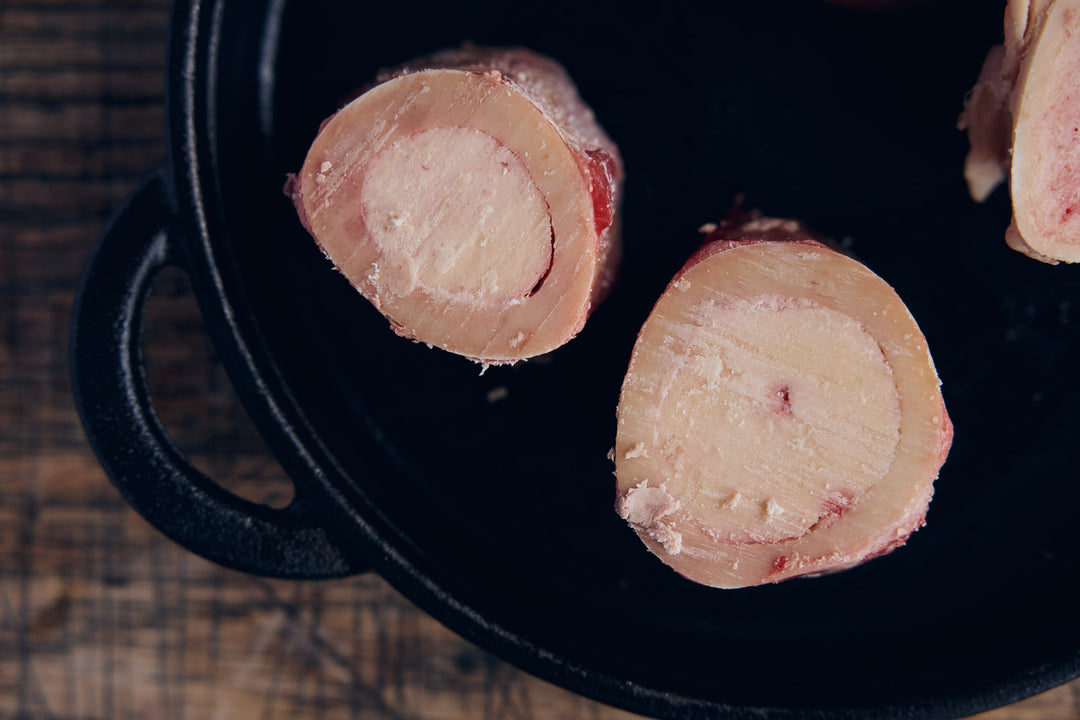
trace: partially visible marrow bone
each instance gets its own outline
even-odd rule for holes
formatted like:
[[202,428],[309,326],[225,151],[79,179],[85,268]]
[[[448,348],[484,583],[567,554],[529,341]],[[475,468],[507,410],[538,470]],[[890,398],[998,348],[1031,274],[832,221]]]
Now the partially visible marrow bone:
[[1004,45],[991,48],[975,85],[967,97],[959,125],[968,132],[970,147],[964,173],[974,199],[981,202],[1008,176],[1014,216],[1005,236],[1010,247],[1047,263],[1080,262],[1080,62],[1080,0],[1009,0],[1005,13]]
[[560,65],[531,51],[466,48],[426,57],[379,77],[377,83],[324,122],[299,172],[285,185],[301,220],[334,265],[403,335],[486,363],[510,363],[551,351],[576,335],[613,282],[620,254],[618,219],[622,172],[622,159]]
[[843,569],[895,549],[922,526],[938,472],[951,445],[952,431],[926,341],[906,307],[889,285],[858,262],[814,240],[801,222],[746,217],[722,223],[670,283],[640,331],[620,395],[615,458],[617,485],[616,509],[655,555],[685,577],[710,586],[736,588]]

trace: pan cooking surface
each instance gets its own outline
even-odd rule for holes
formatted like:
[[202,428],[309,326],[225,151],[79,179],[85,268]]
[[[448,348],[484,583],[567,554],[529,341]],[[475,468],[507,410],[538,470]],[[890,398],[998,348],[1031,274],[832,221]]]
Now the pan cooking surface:
[[[983,207],[970,202],[961,176],[966,139],[954,125],[988,47],[1000,39],[1000,8],[975,0],[892,14],[861,13],[806,0],[700,10],[675,2],[647,10],[606,3],[510,3],[499,7],[318,2],[275,4],[261,26],[231,5],[224,12],[217,70],[216,158],[228,247],[252,312],[299,407],[349,480],[343,491],[402,558],[473,611],[576,668],[708,701],[772,706],[916,704],[1014,682],[1028,669],[1077,654],[1080,629],[1073,607],[1080,560],[1074,527],[1080,492],[1070,444],[1076,428],[1079,301],[1077,268],[1043,266],[1004,247],[1009,198],[1001,189]],[[637,330],[668,280],[700,242],[697,227],[720,218],[741,192],[747,207],[806,220],[812,229],[837,239],[898,290],[929,339],[957,435],[924,527],[899,551],[842,574],[738,591],[707,590],[682,579],[652,557],[614,512],[613,446],[618,392]],[[327,264],[280,191],[287,172],[297,171],[320,122],[379,69],[462,42],[528,46],[562,61],[624,155],[627,175],[623,220],[624,264],[615,291],[572,343],[542,359],[486,371],[463,359],[404,340]],[[395,582],[392,562],[376,559],[376,565]],[[575,670],[557,679],[582,689]]]

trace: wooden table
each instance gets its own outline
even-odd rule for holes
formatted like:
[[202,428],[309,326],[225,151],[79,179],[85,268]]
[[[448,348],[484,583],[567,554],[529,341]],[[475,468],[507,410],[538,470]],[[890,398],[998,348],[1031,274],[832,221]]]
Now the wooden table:
[[[629,714],[586,700],[526,674],[472,646],[425,615],[375,575],[315,584],[251,578],[207,563],[168,542],[125,505],[103,475],[85,440],[71,399],[67,351],[69,310],[82,263],[106,220],[143,175],[164,162],[162,81],[168,4],[165,0],[4,0],[0,5],[0,657],[0,719],[358,718],[393,719],[630,718]],[[149,312],[145,345],[151,386],[160,414],[178,444],[198,465],[242,495],[275,504],[287,502],[291,487],[250,426],[202,331],[200,316],[182,274],[166,272],[158,281]],[[1080,681],[984,716],[995,720],[1080,719]]]

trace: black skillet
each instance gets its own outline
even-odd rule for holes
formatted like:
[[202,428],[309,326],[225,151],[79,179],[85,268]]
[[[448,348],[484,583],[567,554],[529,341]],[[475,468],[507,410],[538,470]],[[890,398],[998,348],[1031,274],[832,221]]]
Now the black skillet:
[[[983,207],[968,200],[960,173],[967,141],[954,127],[961,102],[989,46],[1000,39],[1001,4],[977,0],[931,3],[905,13],[867,14],[808,0],[713,3],[708,11],[678,0],[657,5],[567,2],[480,4],[177,1],[174,11],[168,71],[169,162],[120,211],[88,263],[73,318],[73,385],[88,435],[110,477],[131,504],[170,537],[205,557],[247,572],[299,578],[331,577],[373,569],[452,629],[534,674],[601,701],[656,717],[958,717],[1017,700],[1080,675],[1080,543],[1076,529],[1080,479],[1075,465],[1080,349],[1078,269],[1045,266],[1005,249],[1008,195],[1000,191]],[[614,408],[635,333],[667,280],[698,244],[697,226],[722,216],[738,193],[769,214],[805,218],[815,230],[843,241],[905,298],[933,349],[957,435],[925,527],[894,554],[838,575],[740,591],[713,591],[681,579],[649,555],[612,510]],[[297,222],[281,190],[286,173],[298,168],[320,121],[380,68],[463,42],[528,46],[561,60],[624,153],[628,177],[624,213],[625,262],[618,288],[574,341],[546,358],[484,373],[468,361],[402,340],[329,266]],[[275,511],[234,497],[197,472],[170,444],[144,387],[139,328],[149,283],[167,263],[189,272],[214,344],[250,414],[296,485],[295,503]]]

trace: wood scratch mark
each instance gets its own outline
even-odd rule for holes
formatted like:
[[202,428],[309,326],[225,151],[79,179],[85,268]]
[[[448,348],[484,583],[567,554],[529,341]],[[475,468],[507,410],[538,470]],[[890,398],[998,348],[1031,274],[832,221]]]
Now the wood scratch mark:
[[[426,715],[406,711],[390,704],[381,689],[382,683],[373,684],[364,681],[350,655],[346,654],[333,642],[327,639],[311,621],[294,604],[280,600],[272,584],[261,578],[252,577],[247,580],[262,592],[267,606],[278,609],[281,620],[290,622],[292,634],[302,636],[321,664],[340,670],[344,676],[344,681],[350,683],[350,701],[356,709],[357,717],[361,717],[365,710],[375,714],[383,720],[426,720]],[[277,657],[282,659],[287,653],[278,652]],[[379,657],[388,657],[380,652]],[[379,623],[380,629],[385,624]],[[379,663],[380,669],[384,663]]]
[[[246,661],[236,670],[228,675],[220,684],[225,688],[246,686],[249,680],[260,668],[267,650],[274,639],[281,633],[287,619],[284,613],[278,612],[273,614],[269,622],[260,625],[254,641],[254,646]],[[220,693],[227,700],[216,706],[211,720],[226,720],[233,717],[232,708],[228,693]]]
[[11,614],[16,617],[16,649],[19,671],[17,716],[54,718],[41,682],[33,668],[30,642],[31,616],[31,581],[33,577],[33,558],[31,549],[34,545],[34,533],[38,512],[36,497],[31,492],[24,495],[25,505],[18,535],[18,585],[19,606],[17,612]]
[[[273,709],[279,693],[287,652],[283,648],[272,655],[272,662],[269,674],[269,687],[266,693],[261,717],[265,720],[271,720],[273,716]],[[275,631],[272,637],[284,638],[287,634],[286,620],[291,621],[295,619],[295,609],[280,603],[278,607],[277,621],[273,625]],[[262,652],[252,657],[253,661],[257,663],[262,659]]]
[[163,571],[164,564],[160,556],[160,546],[153,542],[150,546],[150,576],[152,587],[152,593],[156,610],[154,624],[157,631],[157,654],[159,679],[159,703],[164,712],[168,713],[168,709],[172,707],[172,697],[169,667],[169,651],[167,634],[165,630],[168,624],[168,615],[167,596]]
[[[180,619],[179,636],[176,646],[176,652],[181,659],[187,656],[188,627],[187,623],[189,614],[187,606],[187,590],[188,584],[178,579],[175,594],[177,598],[176,611]],[[181,660],[175,678],[181,689],[175,700],[175,710],[177,720],[185,720],[185,702],[186,694],[183,690],[188,684],[185,663]],[[187,578],[187,565],[190,556],[186,551],[178,555],[175,578]]]
[[535,716],[532,710],[532,704],[527,685],[521,681],[520,676],[506,664],[491,656],[485,656],[486,667],[485,682],[485,708],[483,717],[487,720],[532,720]]

